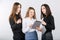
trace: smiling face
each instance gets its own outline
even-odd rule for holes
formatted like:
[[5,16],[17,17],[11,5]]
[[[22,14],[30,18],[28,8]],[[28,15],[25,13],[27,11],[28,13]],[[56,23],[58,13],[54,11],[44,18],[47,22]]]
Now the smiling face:
[[42,20],[43,16],[49,17],[48,16],[52,15],[51,12],[50,8],[48,4],[42,4],[41,7],[41,18]]
[[42,6],[41,9],[42,9],[42,13],[46,15],[46,10],[45,6]]
[[17,11],[15,12],[19,13],[21,10],[21,6],[19,4],[17,7]]
[[35,19],[36,19],[35,9],[33,7],[29,7],[28,9],[25,17],[29,17]]
[[30,9],[29,12],[29,17],[33,18],[34,14],[34,10]]

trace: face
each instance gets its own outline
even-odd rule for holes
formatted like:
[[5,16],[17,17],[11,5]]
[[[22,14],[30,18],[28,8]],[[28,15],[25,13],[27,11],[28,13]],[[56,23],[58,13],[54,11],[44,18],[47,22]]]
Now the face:
[[42,6],[42,10],[43,14],[46,14],[46,10],[45,6]]
[[29,12],[29,17],[33,18],[34,14],[34,10],[30,9]]
[[21,10],[21,6],[19,4],[17,8],[17,12],[18,14]]

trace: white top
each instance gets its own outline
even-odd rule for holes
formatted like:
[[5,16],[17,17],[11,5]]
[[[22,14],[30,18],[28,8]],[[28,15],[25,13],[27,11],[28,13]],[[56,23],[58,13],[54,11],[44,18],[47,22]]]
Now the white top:
[[30,19],[27,17],[28,18],[24,18],[22,22],[22,29],[23,33],[30,32],[36,31],[36,30],[29,27],[29,25],[33,24],[31,25],[33,25],[36,20],[37,19],[32,19],[34,18]]

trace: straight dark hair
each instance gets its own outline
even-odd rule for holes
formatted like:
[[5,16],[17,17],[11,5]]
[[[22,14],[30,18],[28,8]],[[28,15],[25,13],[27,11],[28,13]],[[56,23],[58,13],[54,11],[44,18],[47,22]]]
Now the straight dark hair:
[[46,17],[50,16],[52,14],[50,8],[48,4],[42,4],[41,7],[41,19],[42,19],[44,15],[42,11],[42,7],[43,5],[46,9]]

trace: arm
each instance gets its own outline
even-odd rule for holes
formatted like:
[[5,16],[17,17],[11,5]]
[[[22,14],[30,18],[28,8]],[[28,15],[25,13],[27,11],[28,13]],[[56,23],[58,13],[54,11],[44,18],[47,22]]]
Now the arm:
[[11,17],[9,21],[12,29],[13,30],[17,28],[17,24],[15,23],[13,18]]
[[23,18],[22,25],[22,29],[23,33],[25,33],[29,31],[30,29],[30,27],[25,23],[28,22],[24,19]]
[[52,29],[54,30],[55,28],[54,19],[52,15],[50,18],[49,16],[49,22],[51,23],[48,23],[46,22],[45,28],[49,30],[53,30]]

